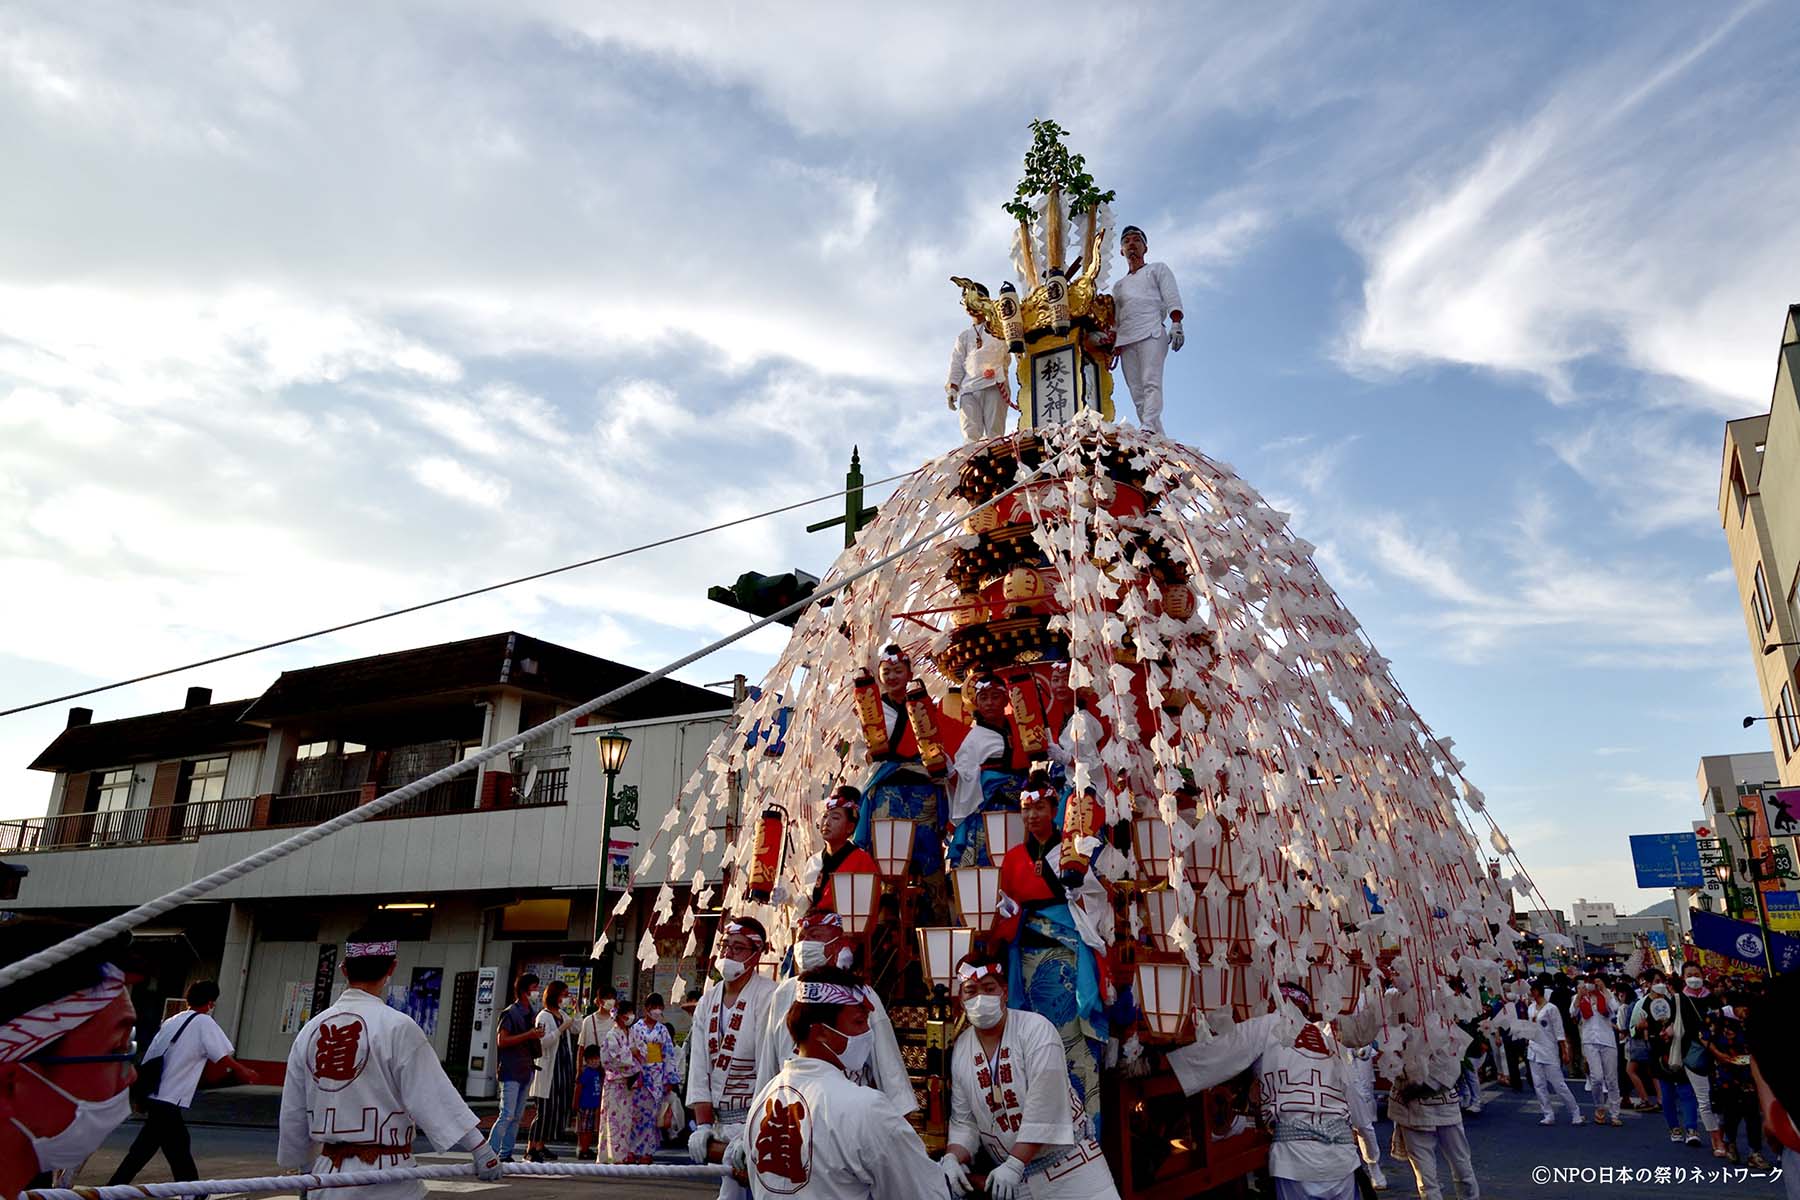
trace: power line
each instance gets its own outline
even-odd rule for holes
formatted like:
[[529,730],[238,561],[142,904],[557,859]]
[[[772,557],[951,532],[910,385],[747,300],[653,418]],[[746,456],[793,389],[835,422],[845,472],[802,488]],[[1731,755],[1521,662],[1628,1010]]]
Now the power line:
[[[846,495],[852,489],[846,488],[768,510],[579,561],[424,602],[149,673],[1,710],[0,717],[5,717],[273,649],[416,612],[702,536]],[[865,489],[880,486],[917,474],[916,469],[859,485]]]

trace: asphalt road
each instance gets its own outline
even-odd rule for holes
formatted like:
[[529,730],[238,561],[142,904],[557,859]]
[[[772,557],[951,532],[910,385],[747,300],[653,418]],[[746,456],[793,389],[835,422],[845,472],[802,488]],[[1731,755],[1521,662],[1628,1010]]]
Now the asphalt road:
[[[1570,1126],[1562,1112],[1557,1126],[1543,1128],[1533,1095],[1488,1086],[1482,1114],[1466,1123],[1484,1200],[1560,1200],[1566,1196],[1594,1200],[1725,1200],[1782,1200],[1783,1184],[1766,1176],[1759,1179],[1742,1172],[1718,1177],[1730,1165],[1711,1156],[1709,1148],[1670,1144],[1661,1113],[1624,1113],[1624,1127]],[[222,1126],[193,1128],[194,1151],[203,1173],[215,1178],[252,1176],[273,1172],[273,1130]],[[592,1189],[597,1181],[532,1179],[490,1185],[471,1181],[431,1181],[425,1187],[437,1192],[499,1191],[488,1200],[567,1200],[572,1188]],[[602,1195],[620,1200],[716,1195],[716,1184],[664,1181],[642,1183],[605,1181]],[[80,1176],[83,1184],[104,1184],[139,1127],[134,1121],[112,1135]],[[1392,1197],[1415,1193],[1409,1166],[1384,1156]],[[1592,1170],[1595,1174],[1534,1182],[1534,1172],[1559,1169]],[[164,1181],[170,1176],[159,1157],[139,1177],[138,1182]],[[421,1155],[421,1162],[466,1162],[466,1155]],[[1383,1121],[1380,1130],[1384,1153],[1392,1127]],[[1631,1170],[1633,1178],[1622,1183],[1617,1177],[1622,1168]],[[1657,1168],[1668,1168],[1667,1182],[1658,1182]],[[1586,1100],[1580,1082],[1573,1083],[1578,1099]],[[1606,1167],[1614,1173],[1610,1182],[1600,1177]],[[1635,1177],[1640,1170],[1653,1173],[1642,1181]]]

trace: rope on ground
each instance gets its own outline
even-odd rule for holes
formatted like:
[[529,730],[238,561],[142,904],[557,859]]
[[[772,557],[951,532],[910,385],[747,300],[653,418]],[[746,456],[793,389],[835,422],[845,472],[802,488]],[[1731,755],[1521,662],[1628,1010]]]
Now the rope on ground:
[[288,837],[242,859],[1,969],[0,987],[12,985],[34,973],[96,946],[344,829],[365,822],[417,796],[614,703],[760,629],[795,614],[953,530],[961,529],[965,517],[997,504],[1024,486],[1041,468],[1033,468],[1010,487],[962,514],[947,520],[892,553],[815,590],[809,596],[613,690],[358,807]]
[[[230,1194],[265,1194],[429,1180],[464,1180],[476,1178],[473,1164],[402,1167],[345,1171],[321,1174],[293,1174],[245,1178],[86,1187],[28,1189],[18,1200],[144,1200]],[[548,1177],[716,1180],[730,1173],[723,1165],[657,1164],[645,1165],[578,1163],[511,1163],[501,1165],[507,1177]]]
[[[575,562],[424,602],[168,668],[1,710],[0,718],[222,662],[408,614],[646,551],[798,509],[848,494],[850,487],[782,506]],[[917,471],[901,473],[860,485],[865,490],[908,477]]]

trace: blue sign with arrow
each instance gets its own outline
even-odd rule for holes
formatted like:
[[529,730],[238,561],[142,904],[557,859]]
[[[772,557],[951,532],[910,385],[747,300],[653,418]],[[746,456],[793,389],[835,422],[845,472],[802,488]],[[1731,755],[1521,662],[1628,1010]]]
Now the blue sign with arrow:
[[1638,888],[1646,889],[1700,888],[1704,886],[1706,878],[1701,865],[1697,839],[1692,830],[1678,833],[1630,835],[1630,843]]

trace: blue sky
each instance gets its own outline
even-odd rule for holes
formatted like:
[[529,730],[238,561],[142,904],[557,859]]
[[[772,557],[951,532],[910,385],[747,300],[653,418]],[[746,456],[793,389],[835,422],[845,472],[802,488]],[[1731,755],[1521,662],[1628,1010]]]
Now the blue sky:
[[[1701,754],[1764,749],[1747,643],[1713,506],[1723,419],[1765,410],[1800,241],[1786,198],[1800,178],[1790,119],[1800,32],[1782,6],[1537,7],[1455,13],[1428,5],[1072,6],[1034,24],[960,5],[707,7],[535,3],[292,11],[23,3],[0,21],[0,546],[0,707],[601,552],[835,487],[854,442],[874,477],[910,467],[956,440],[938,385],[960,317],[952,272],[997,282],[1006,270],[1007,199],[1035,116],[1053,116],[1183,286],[1189,342],[1167,371],[1169,432],[1229,462],[1286,511],[1433,728],[1450,735],[1551,901],[1653,902],[1631,885],[1625,835],[1686,827]],[[251,696],[282,668],[511,627],[651,667],[738,624],[703,591],[748,569],[825,566],[836,542],[800,531],[820,511],[96,699],[101,718],[174,706],[189,682]],[[0,720],[0,815],[41,813],[49,781],[22,768],[62,723],[61,710]],[[765,634],[687,673],[700,682],[764,670],[780,642]]]

